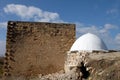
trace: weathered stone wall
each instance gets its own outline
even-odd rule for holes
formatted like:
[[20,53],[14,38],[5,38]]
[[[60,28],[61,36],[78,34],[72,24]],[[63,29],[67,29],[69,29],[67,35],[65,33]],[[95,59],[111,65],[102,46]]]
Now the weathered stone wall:
[[4,68],[5,73],[3,74],[6,76],[21,76],[19,75],[30,76],[40,74],[46,74],[56,72],[63,69],[64,68],[65,54],[68,51],[75,40],[75,25],[73,24],[52,23],[33,22],[25,22],[9,21],[8,24],[7,37],[6,50],[6,54]]
[[[108,52],[98,51],[89,52],[81,51],[83,52],[75,51],[70,52],[70,50],[67,54],[67,58],[65,64],[65,75],[69,74],[67,73],[77,74],[79,75],[72,76],[70,77],[74,78],[75,76],[79,78],[78,79],[70,79],[73,80],[120,80],[120,52],[114,51],[106,51]],[[73,72],[75,73],[72,73]]]
[[86,59],[85,59],[88,54],[90,54],[90,52],[82,51],[81,52],[75,51],[68,51],[67,53],[67,57],[64,65],[64,69],[66,73],[69,73],[70,72],[72,68],[76,67],[80,67],[82,62],[85,63]]

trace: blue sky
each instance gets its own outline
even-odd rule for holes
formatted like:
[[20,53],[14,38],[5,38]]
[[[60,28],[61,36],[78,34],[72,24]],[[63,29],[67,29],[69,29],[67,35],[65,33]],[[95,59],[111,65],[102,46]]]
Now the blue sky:
[[119,49],[120,51],[120,0],[0,0],[0,54],[3,55],[4,55],[5,51],[6,35],[6,29],[7,23],[9,20],[26,21],[48,22],[53,22],[72,23],[76,24],[76,36],[77,38],[83,34],[87,33],[89,32],[97,35],[103,39],[109,49]]

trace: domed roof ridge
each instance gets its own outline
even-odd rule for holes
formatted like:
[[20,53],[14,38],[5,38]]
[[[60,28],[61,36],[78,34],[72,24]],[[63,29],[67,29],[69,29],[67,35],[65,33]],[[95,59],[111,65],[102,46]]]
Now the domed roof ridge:
[[88,51],[99,50],[103,50],[101,51],[105,50],[106,52],[107,48],[103,40],[97,36],[91,33],[87,33],[83,35],[76,40],[72,46],[70,50],[70,51],[74,51],[78,50],[76,51],[84,50]]

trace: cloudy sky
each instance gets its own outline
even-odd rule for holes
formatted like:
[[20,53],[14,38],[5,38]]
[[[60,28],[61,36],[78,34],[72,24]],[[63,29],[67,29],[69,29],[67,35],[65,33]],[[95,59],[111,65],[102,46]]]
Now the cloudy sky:
[[5,52],[6,38],[7,22],[11,20],[14,21],[28,21],[47,22],[57,22],[68,23],[72,23],[76,24],[76,36],[77,38],[83,34],[84,34],[89,32],[97,35],[103,39],[109,49],[119,49],[120,51],[120,0],[0,0],[0,55],[4,55]]

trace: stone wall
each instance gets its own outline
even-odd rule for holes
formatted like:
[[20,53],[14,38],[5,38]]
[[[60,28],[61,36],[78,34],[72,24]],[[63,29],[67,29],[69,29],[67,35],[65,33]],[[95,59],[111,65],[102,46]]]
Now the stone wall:
[[[67,57],[65,63],[65,75],[68,75],[69,73],[76,74],[78,75],[73,76],[69,75],[72,79],[70,80],[120,80],[120,52],[118,51],[95,51],[91,52],[81,51],[70,51],[67,53]],[[76,77],[75,79],[73,78]]]
[[39,74],[46,74],[56,72],[61,70],[64,68],[65,54],[70,48],[75,40],[75,25],[73,24],[52,23],[34,22],[25,22],[13,21],[9,21],[8,24],[7,36],[6,51],[6,55],[4,65],[4,76],[20,76],[22,75],[27,76],[31,76]]

